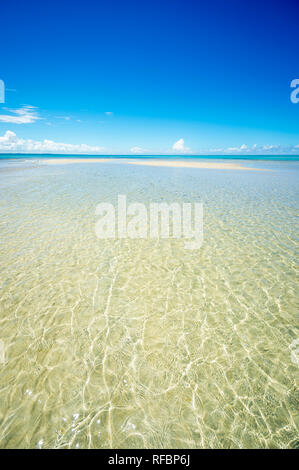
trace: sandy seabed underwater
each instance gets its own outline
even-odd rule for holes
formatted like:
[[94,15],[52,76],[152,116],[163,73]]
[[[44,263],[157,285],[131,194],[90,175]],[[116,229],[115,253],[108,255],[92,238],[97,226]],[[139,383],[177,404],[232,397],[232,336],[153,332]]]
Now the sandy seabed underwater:
[[[299,162],[245,162],[264,171],[254,171],[156,167],[118,163],[79,163],[72,165],[48,165],[37,159],[0,161],[0,336],[5,352],[5,361],[0,362],[0,448],[298,448],[298,349],[298,240]],[[96,205],[101,202],[117,203],[117,194],[126,194],[129,202],[204,202],[204,241],[200,250],[185,250],[183,240],[100,240],[95,236]]]

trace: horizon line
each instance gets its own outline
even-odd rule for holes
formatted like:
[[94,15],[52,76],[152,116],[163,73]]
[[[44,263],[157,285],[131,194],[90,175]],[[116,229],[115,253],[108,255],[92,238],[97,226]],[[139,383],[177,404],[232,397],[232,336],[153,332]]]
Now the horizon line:
[[273,154],[269,155],[265,154],[249,154],[245,155],[239,154],[227,154],[223,155],[217,154],[197,154],[192,155],[184,154],[180,155],[176,154],[140,154],[136,155],[128,154],[83,154],[61,153],[32,153],[10,152],[8,153],[0,152],[0,156],[8,156],[9,158],[13,158],[18,155],[28,157],[49,156],[54,158],[61,157],[65,158],[69,157],[76,158],[91,158],[89,157],[99,158],[103,157],[110,158],[130,158],[134,159],[139,158],[149,158],[147,157],[156,158],[163,158],[167,157],[176,158],[211,158],[220,159],[224,158],[241,159],[247,159],[252,158],[257,159],[260,157],[270,159],[274,157],[288,157],[292,159],[296,158],[299,159],[299,154]]

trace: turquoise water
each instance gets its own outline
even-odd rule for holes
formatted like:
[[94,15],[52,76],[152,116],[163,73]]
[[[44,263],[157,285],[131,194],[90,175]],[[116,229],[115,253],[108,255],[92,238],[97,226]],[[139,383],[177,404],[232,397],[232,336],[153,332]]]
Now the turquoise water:
[[[119,162],[48,165],[38,156],[0,161],[0,311],[1,337],[5,350],[5,361],[0,364],[0,448],[298,448],[298,351],[294,345],[298,337],[298,237],[299,165],[298,161],[247,160],[244,165],[265,171],[223,170],[137,166]],[[118,194],[126,194],[129,202],[204,202],[204,243],[199,251],[184,250],[184,240],[99,240],[95,235],[95,206],[102,201],[116,203]]]
[[299,161],[299,155],[249,155],[245,156],[235,155],[218,156],[208,155],[190,156],[186,157],[182,156],[174,155],[167,156],[163,155],[154,155],[156,156],[149,155],[143,156],[121,155],[115,155],[117,156],[109,155],[100,155],[96,156],[90,155],[91,156],[83,155],[59,155],[47,154],[43,155],[29,154],[0,154],[0,159],[24,159],[31,158],[35,159],[50,158],[61,158],[59,157],[68,158],[82,158],[86,157],[91,158],[116,158],[114,157],[121,158],[139,159],[146,158],[159,158],[176,160],[192,160],[196,159],[205,160],[215,160],[220,161],[235,160],[239,160],[270,161]]

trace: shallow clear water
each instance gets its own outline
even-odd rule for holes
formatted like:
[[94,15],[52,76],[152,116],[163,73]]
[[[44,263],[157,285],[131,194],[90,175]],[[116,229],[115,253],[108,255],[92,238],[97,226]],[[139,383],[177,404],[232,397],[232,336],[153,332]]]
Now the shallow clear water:
[[[0,337],[5,349],[5,362],[0,364],[0,448],[47,448],[215,448],[298,447],[298,363],[292,359],[292,344],[298,337],[298,290],[297,277],[298,229],[297,225],[299,169],[298,162],[245,162],[249,166],[272,170],[262,172],[146,167],[114,163],[54,165],[39,164],[38,160],[24,161],[4,161],[0,161]],[[204,243],[199,251],[185,250],[183,240],[99,240],[95,235],[95,206],[102,201],[116,203],[118,194],[126,194],[129,202],[204,202]]]

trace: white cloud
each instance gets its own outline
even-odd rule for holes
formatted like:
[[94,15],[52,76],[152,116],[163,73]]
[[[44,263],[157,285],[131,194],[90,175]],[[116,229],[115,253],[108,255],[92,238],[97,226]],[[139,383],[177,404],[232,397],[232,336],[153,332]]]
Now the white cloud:
[[224,151],[229,153],[232,152],[240,152],[241,150],[241,148],[237,147],[230,147],[224,150]]
[[269,154],[270,155],[291,154],[298,153],[299,146],[297,145],[284,146],[280,145],[261,145],[253,144],[252,146],[248,146],[243,144],[239,147],[229,147],[224,149],[220,148],[208,149],[204,149],[199,152],[199,154],[214,154],[219,155],[223,154],[246,155],[265,155]]
[[[0,136],[0,153],[28,153],[37,154],[41,153],[58,154],[94,154],[96,155],[107,154],[107,149],[99,146],[93,146],[85,144],[72,144],[54,141],[46,139],[42,141],[20,138],[13,132],[9,130],[2,136]],[[299,144],[286,146],[278,145],[259,145],[255,144],[251,146],[243,144],[239,147],[217,148],[208,148],[197,150],[193,152],[187,147],[185,147],[183,138],[178,140],[173,146],[171,151],[159,151],[158,154],[170,155],[174,152],[181,154],[210,155],[220,156],[233,154],[234,155],[299,155]],[[135,146],[130,149],[131,154],[139,155],[152,152],[139,146]]]
[[131,148],[130,151],[131,153],[138,154],[142,154],[146,152],[146,150],[140,147],[136,146],[135,146]]
[[224,148],[224,152],[228,153],[232,152],[233,153],[237,152],[238,153],[247,153],[257,148],[257,146],[255,143],[250,149],[247,145],[243,144],[239,147],[229,147],[225,149]]
[[281,147],[278,145],[265,145],[261,148],[264,150],[268,151],[269,150],[271,151],[276,150],[277,150]]
[[24,124],[33,123],[37,120],[41,119],[39,115],[34,106],[22,106],[21,108],[15,109],[11,109],[3,108],[7,111],[12,114],[4,114],[0,115],[0,121],[3,122],[11,123],[16,124]]
[[13,132],[8,130],[3,136],[0,136],[0,152],[5,153],[42,153],[65,154],[100,154],[104,152],[104,147],[92,146],[84,144],[71,144],[56,142],[49,140],[37,141],[30,139],[21,139]]
[[105,114],[109,116],[113,115],[113,112],[107,111],[109,112],[105,112]]
[[180,139],[176,142],[174,143],[172,149],[173,147],[173,150],[179,151],[183,151],[184,149],[184,141],[182,138]]
[[187,147],[185,147],[184,143],[184,139],[182,138],[173,144],[172,149],[173,150],[176,152],[182,153],[184,154],[188,154],[192,153],[191,149]]

